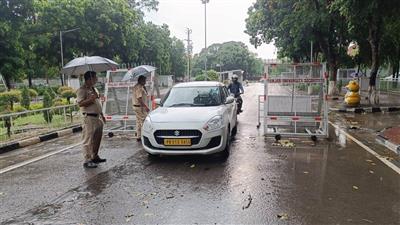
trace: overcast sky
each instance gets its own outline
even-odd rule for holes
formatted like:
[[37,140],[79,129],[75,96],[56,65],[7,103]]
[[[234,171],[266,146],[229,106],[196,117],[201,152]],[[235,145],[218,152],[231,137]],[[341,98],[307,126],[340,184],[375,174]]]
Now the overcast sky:
[[[256,49],[249,43],[249,36],[244,33],[245,27],[245,21],[248,9],[256,0],[211,0],[207,5],[207,46],[216,43],[222,43],[228,41],[240,41],[246,43],[251,51],[257,53],[259,57],[266,59],[276,58],[275,46],[264,44]],[[204,6],[200,0],[159,0],[159,10],[155,12],[146,13],[146,20],[154,23],[160,25],[164,23],[169,26],[172,35],[182,40],[187,39],[186,28],[190,28],[193,30],[192,35],[194,53],[198,53],[204,46]]]

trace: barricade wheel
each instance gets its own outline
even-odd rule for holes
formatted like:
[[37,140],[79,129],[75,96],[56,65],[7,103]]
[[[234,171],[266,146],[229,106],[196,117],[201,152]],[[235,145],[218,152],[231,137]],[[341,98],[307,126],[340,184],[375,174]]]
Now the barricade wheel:
[[281,136],[282,135],[278,134],[274,136],[276,137],[275,138],[275,139],[277,143],[280,139],[281,141]]
[[313,135],[312,137],[311,135],[311,139],[313,142],[317,142],[317,136]]
[[108,135],[108,137],[112,138],[114,135],[114,133],[113,132],[109,132]]

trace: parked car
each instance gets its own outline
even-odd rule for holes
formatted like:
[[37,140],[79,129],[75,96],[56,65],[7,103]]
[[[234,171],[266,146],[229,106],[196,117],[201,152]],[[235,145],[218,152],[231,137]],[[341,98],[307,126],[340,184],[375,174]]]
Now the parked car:
[[142,132],[142,141],[144,149],[148,152],[150,156],[159,155],[182,155],[195,154],[206,155],[221,152],[225,157],[229,156],[229,149],[231,137],[235,135],[237,131],[237,105],[233,96],[230,96],[226,87],[221,82],[190,82],[177,84],[169,91],[163,100],[157,99],[156,101],[159,107],[148,115],[143,125]]

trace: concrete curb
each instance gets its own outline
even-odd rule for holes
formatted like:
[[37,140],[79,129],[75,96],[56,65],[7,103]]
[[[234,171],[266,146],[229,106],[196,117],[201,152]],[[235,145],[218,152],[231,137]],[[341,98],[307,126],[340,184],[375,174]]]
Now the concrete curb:
[[35,144],[46,141],[50,140],[70,134],[75,133],[82,131],[82,127],[83,126],[79,125],[78,126],[70,127],[57,131],[52,132],[47,134],[40,135],[40,136],[27,139],[16,142],[12,142],[0,147],[0,154],[1,154],[15,150],[21,148]]
[[366,107],[348,108],[330,108],[330,111],[345,113],[367,113],[386,112],[391,112],[400,111],[400,106],[387,106],[385,107]]
[[391,142],[385,138],[382,134],[378,134],[376,139],[377,139],[378,142],[382,144],[387,148],[391,150],[397,154],[400,155],[400,145],[397,145],[392,142]]

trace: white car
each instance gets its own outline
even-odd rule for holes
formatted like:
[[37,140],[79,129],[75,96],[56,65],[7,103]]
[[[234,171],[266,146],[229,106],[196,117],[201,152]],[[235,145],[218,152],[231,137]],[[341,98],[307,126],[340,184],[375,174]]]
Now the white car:
[[229,147],[231,137],[237,133],[237,105],[234,97],[230,96],[226,87],[221,82],[189,82],[175,85],[167,94],[162,101],[158,99],[159,107],[148,115],[142,127],[142,141],[144,149],[148,152],[150,156],[157,155],[178,155],[199,154],[204,155],[222,152],[225,157],[229,156]]

